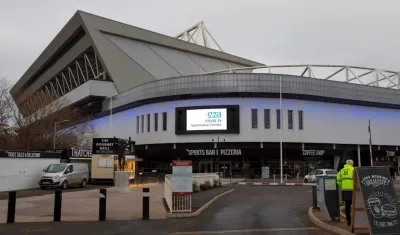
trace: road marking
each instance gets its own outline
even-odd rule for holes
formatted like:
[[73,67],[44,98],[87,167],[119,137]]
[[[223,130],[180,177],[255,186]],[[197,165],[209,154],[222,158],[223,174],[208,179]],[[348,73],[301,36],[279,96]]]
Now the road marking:
[[43,226],[45,227],[33,228],[26,228],[20,230],[30,233],[28,232],[47,232],[53,229],[51,228],[53,227],[47,226]]
[[180,232],[170,233],[170,235],[189,235],[214,234],[220,234],[239,233],[245,233],[260,232],[264,232],[283,231],[292,231],[311,230],[318,230],[318,228],[314,227],[302,227],[298,228],[274,228],[256,229],[252,229],[234,230],[230,230],[210,231],[194,231]]

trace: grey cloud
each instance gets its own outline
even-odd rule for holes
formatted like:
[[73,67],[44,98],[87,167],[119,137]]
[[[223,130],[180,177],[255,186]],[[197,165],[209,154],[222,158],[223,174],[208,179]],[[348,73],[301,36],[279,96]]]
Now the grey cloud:
[[49,0],[31,1],[14,0],[0,2],[0,75],[6,76],[15,81],[22,75],[68,20],[79,9],[147,29],[173,36],[190,26],[202,20],[206,21],[206,25],[216,39],[227,52],[263,63],[270,64],[312,63],[325,64],[346,64],[397,70],[400,62],[398,42],[399,34],[397,24],[400,20],[398,10],[400,3],[394,0],[390,1],[357,0],[349,1],[340,0],[332,1],[308,0],[205,0],[201,1],[189,0],[120,0],[116,1],[96,0],[81,1],[71,0],[65,2]]

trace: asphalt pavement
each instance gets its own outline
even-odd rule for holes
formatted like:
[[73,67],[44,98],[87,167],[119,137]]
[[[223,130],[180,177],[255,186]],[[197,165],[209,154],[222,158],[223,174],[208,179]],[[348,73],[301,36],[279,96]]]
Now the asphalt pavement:
[[176,219],[143,221],[139,220],[131,221],[82,222],[36,223],[30,223],[7,225],[0,225],[0,234],[5,235],[20,235],[24,234],[41,235],[48,235],[52,234],[63,235],[71,234],[78,235],[85,234],[108,235],[112,234],[117,235],[140,234],[158,235],[164,234],[177,235],[222,234],[255,234],[278,234],[287,235],[291,234],[326,235],[330,234],[316,228],[308,219],[307,211],[311,204],[311,188],[307,187],[289,186],[236,186],[235,191],[222,198],[211,206],[198,217]]

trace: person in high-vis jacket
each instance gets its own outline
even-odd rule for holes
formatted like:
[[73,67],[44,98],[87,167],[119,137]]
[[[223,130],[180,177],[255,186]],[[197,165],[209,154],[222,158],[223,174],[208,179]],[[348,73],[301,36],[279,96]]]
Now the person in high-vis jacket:
[[342,199],[345,203],[345,211],[347,223],[347,225],[351,226],[351,210],[353,191],[353,176],[354,166],[353,168],[354,163],[353,160],[348,159],[344,167],[338,173],[336,178],[338,186],[341,188],[342,192]]

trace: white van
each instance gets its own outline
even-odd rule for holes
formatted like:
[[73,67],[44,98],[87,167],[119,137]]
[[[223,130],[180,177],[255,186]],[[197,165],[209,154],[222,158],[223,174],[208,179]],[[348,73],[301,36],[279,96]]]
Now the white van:
[[57,164],[53,164],[49,165],[46,169],[44,169],[40,180],[39,185],[41,189],[50,188],[57,188],[66,189],[70,186],[79,186],[85,188],[87,185],[89,177],[89,172],[88,165],[84,163],[59,163]]

